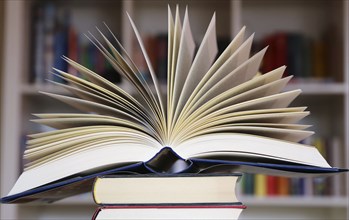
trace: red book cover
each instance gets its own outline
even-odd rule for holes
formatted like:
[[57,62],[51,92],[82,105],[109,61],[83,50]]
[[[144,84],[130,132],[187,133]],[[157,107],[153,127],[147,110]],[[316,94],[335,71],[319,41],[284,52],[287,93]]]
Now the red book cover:
[[273,35],[269,35],[263,39],[262,45],[267,46],[268,46],[268,48],[266,52],[263,60],[262,67],[261,69],[263,73],[266,73],[274,69],[275,69],[275,56],[276,54],[274,42],[275,40],[275,36]]
[[277,177],[275,176],[267,176],[267,194],[268,196],[272,196],[277,195],[278,188],[277,181]]
[[[78,39],[77,34],[74,28],[70,26],[68,32],[68,57],[71,59],[75,61],[78,61]],[[78,71],[70,65],[68,65],[68,72],[74,75],[77,75]]]
[[[275,33],[273,45],[275,52],[274,59],[274,64],[275,64],[273,68],[277,68],[284,65],[287,65],[287,34],[283,32]],[[288,76],[287,69],[286,70],[284,73],[284,76]]]

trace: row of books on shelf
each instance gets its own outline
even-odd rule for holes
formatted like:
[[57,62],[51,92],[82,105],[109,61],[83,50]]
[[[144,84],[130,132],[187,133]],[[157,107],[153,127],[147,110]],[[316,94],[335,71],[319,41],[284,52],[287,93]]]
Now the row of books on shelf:
[[79,74],[76,69],[68,66],[67,62],[62,59],[62,56],[66,56],[78,62],[88,68],[98,73],[107,79],[115,83],[119,83],[121,79],[120,75],[116,72],[98,49],[94,45],[90,43],[86,36],[82,33],[77,33],[76,28],[72,25],[70,12],[66,9],[58,7],[52,2],[47,3],[43,2],[36,5],[33,9],[34,18],[32,38],[33,52],[34,53],[32,57],[34,63],[30,78],[30,83],[41,84],[45,84],[47,79],[58,82],[65,83],[59,76],[51,74],[53,67],[73,74],[79,76]]
[[[167,56],[168,58],[167,51],[168,51],[167,44],[168,39],[167,34],[160,34],[156,35],[147,35],[143,36],[144,44],[150,60],[158,79],[161,83],[165,83],[167,79]],[[139,47],[134,47],[132,55],[135,63],[139,69],[140,72],[144,77],[146,81],[150,81],[150,74],[145,60],[143,56],[142,52]],[[137,45],[136,38],[134,45]]]
[[262,48],[268,46],[268,50],[264,58],[261,69],[261,72],[265,73],[283,65],[288,66],[284,74],[287,75],[293,75],[295,81],[312,81],[329,82],[336,80],[336,76],[332,74],[333,72],[333,67],[331,63],[334,46],[327,36],[327,32],[315,39],[307,36],[305,34],[294,32],[276,32],[263,37],[261,40],[254,42],[254,50],[258,51]]
[[[94,45],[89,43],[89,41],[83,33],[77,33],[75,28],[70,20],[70,11],[57,7],[52,3],[43,3],[37,5],[34,9],[33,39],[32,42],[34,54],[33,59],[34,64],[30,78],[31,83],[41,84],[46,83],[46,79],[63,82],[60,78],[51,74],[52,70],[52,66],[63,71],[79,75],[79,73],[73,68],[68,67],[67,63],[60,57],[64,55],[78,62],[115,83],[119,83],[121,79],[120,75],[116,72]],[[312,39],[300,33],[286,32],[278,32],[266,36],[261,40],[254,42],[254,50],[258,51],[265,46],[269,46],[261,67],[261,72],[265,73],[283,65],[287,66],[285,73],[287,75],[294,75],[294,81],[319,81],[324,82],[333,81],[335,76],[331,75],[331,56],[330,50],[334,50],[325,36],[318,39]],[[167,34],[161,34],[154,35],[147,35],[143,36],[144,44],[147,51],[155,72],[160,82],[166,82],[167,78]],[[146,80],[150,77],[148,68],[141,51],[135,41],[133,51],[131,51],[133,60]],[[230,40],[228,37],[217,37],[219,53],[229,44]]]
[[[343,187],[344,177],[340,175],[327,177],[303,178],[298,178],[275,176],[259,174],[244,174],[239,188],[241,195],[262,197],[271,196],[330,196],[337,197],[344,195],[345,187],[344,185]],[[305,144],[313,145],[317,147],[320,152],[332,166],[343,166],[343,161],[342,157],[344,148],[341,143],[340,139],[336,137],[329,138],[319,137],[312,138],[308,138]]]
[[272,176],[260,174],[244,174],[244,176],[241,185],[240,194],[248,196],[266,197],[281,196],[306,196],[310,197],[317,196],[339,196],[344,195],[339,191],[341,186],[336,187],[332,185],[336,177],[328,177],[306,178],[292,178],[276,176]]

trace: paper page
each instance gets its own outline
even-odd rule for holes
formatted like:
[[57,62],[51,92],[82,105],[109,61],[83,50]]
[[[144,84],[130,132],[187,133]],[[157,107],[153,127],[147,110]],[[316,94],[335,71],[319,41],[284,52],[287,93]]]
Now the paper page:
[[[188,107],[189,108],[194,104],[196,104],[198,99],[199,99],[205,94],[207,94],[210,89],[218,83],[229,74],[233,72],[249,59],[250,52],[253,40],[253,35],[252,35],[232,54],[231,55],[212,75],[207,81],[202,81],[203,85],[197,93],[195,97],[193,97],[192,101]],[[237,84],[233,81],[228,81],[228,83],[233,85],[231,85],[225,86],[224,89],[228,89],[233,87]]]
[[130,107],[129,105],[125,105],[124,103],[114,101],[99,95],[100,94],[95,94],[81,89],[64,84],[53,82],[51,83],[58,85],[63,88],[67,89],[69,91],[73,94],[85,100],[97,103],[115,108],[119,109],[123,111],[127,112],[140,119],[144,119],[144,115],[139,114],[139,111],[135,111],[136,107],[134,106]]
[[135,87],[148,106],[152,113],[154,115],[157,122],[162,127],[159,131],[164,131],[163,125],[164,127],[164,123],[162,122],[163,118],[161,110],[152,92],[147,83],[143,83],[139,81],[135,73],[125,71],[110,53],[103,46],[97,39],[94,40],[98,43],[96,43],[90,39],[90,40],[100,51],[114,68],[125,76]]
[[[162,118],[160,112],[153,106],[157,106],[153,103],[156,102],[155,98],[152,92],[152,90],[145,79],[136,66],[132,61],[130,66],[122,56],[110,42],[103,34],[98,28],[97,29],[109,47],[113,54],[116,60],[114,60],[113,64],[117,64],[119,69],[119,72],[123,73],[126,78],[128,78],[139,91],[141,95],[145,100],[148,104],[150,109],[154,111],[159,115],[157,119],[160,122]],[[101,49],[105,51],[104,52],[106,55],[108,52],[98,40],[91,34],[91,35],[98,44]],[[120,44],[116,38],[115,38],[118,43]]]
[[[123,56],[124,60],[127,64],[132,70],[134,73],[138,73],[139,71],[137,67],[131,58],[129,54],[125,49],[121,43],[119,41],[111,30],[105,22],[104,23],[104,24],[108,30],[112,37],[113,37],[117,44],[118,48],[120,48],[121,52]],[[96,29],[101,33],[98,28]]]
[[[121,55],[119,53],[107,39],[102,35],[107,42],[108,45],[110,46],[114,56],[101,44],[97,38],[95,38],[90,32],[90,34],[93,39],[93,41],[90,37],[86,36],[96,47],[104,56],[109,62],[113,68],[123,75],[125,78],[129,80],[139,93],[144,100],[148,103],[149,103],[149,107],[150,109],[154,109],[154,102],[156,102],[151,90],[141,74],[140,74],[138,68],[136,72],[133,72]],[[122,60],[121,63],[117,60]],[[155,114],[157,113],[159,112],[155,112]]]
[[265,74],[254,78],[248,81],[230,89],[229,90],[218,95],[210,100],[199,107],[194,102],[194,106],[188,110],[186,114],[182,114],[185,119],[178,122],[178,126],[182,126],[180,124],[186,121],[191,121],[192,118],[197,117],[202,114],[208,114],[206,112],[210,112],[226,100],[230,98],[238,95],[245,92],[261,86],[268,83],[272,82],[281,78],[284,71],[285,67],[281,67]]
[[201,90],[202,86],[206,84],[209,79],[215,74],[217,70],[223,66],[227,61],[228,63],[228,59],[232,59],[232,55],[236,53],[237,50],[241,50],[241,46],[244,40],[245,28],[244,26],[240,31],[234,38],[219,57],[217,59],[204,76],[200,81],[198,85],[195,89],[191,96],[190,95],[189,101],[192,100],[199,90]]
[[[90,125],[92,126],[83,125],[83,127],[70,127],[51,131],[47,132],[43,132],[35,134],[30,135],[30,139],[27,142],[27,149],[35,148],[40,146],[40,144],[44,144],[52,142],[63,139],[67,137],[71,137],[76,136],[80,134],[85,134],[97,132],[100,130],[104,130],[113,128],[115,126],[106,125],[100,124],[102,125]],[[60,116],[56,118],[52,118],[55,119],[60,118],[61,120]]]
[[208,109],[206,113],[215,111],[216,110],[230,106],[240,103],[252,100],[269,96],[277,94],[279,94],[279,92],[283,90],[283,89],[289,81],[291,77],[286,77],[270,83],[255,88],[240,94],[224,100],[220,100],[220,102],[217,102],[217,100],[210,100],[206,102],[215,102],[211,104],[212,108]]
[[179,7],[177,4],[176,9],[174,28],[173,37],[172,35],[173,43],[171,52],[171,65],[168,74],[168,84],[169,82],[168,89],[169,93],[167,95],[169,100],[169,104],[167,107],[168,111],[167,118],[168,125],[167,123],[167,133],[168,139],[172,133],[172,128],[173,118],[175,106],[173,98],[174,90],[175,76],[177,65],[180,42],[182,33],[182,29],[180,17],[179,12]]
[[[151,145],[155,144],[144,139],[139,139],[132,137],[128,137],[130,138],[104,138],[103,140],[95,141],[85,141],[85,142],[81,144],[77,144],[53,153],[51,153],[45,156],[41,155],[37,155],[38,159],[35,160],[26,164],[25,171],[44,165],[51,162],[57,161],[66,157],[72,156],[79,153],[83,153],[83,152],[93,148],[96,147],[111,144],[116,144],[114,145],[123,144],[138,144],[141,142],[145,144],[149,144],[149,146],[153,146]],[[42,152],[38,153],[42,155]]]
[[[163,127],[163,131],[164,131],[166,126],[165,124],[166,122],[162,120],[165,119],[166,114],[165,113],[165,109],[163,104],[163,100],[161,97],[161,93],[159,85],[150,60],[144,46],[143,42],[137,29],[133,21],[129,15],[128,16],[129,20],[133,29],[141,49],[148,67],[154,86],[155,86],[156,94],[157,97],[155,98],[156,102],[155,104],[157,109],[162,116],[158,118],[160,119]],[[152,92],[150,93],[153,97],[154,96]]]
[[[129,100],[121,96],[93,83],[87,81],[78,77],[65,73],[61,71],[57,70],[61,75],[61,77],[72,85],[82,90],[87,91],[96,95],[97,96],[105,98],[109,100],[118,105],[123,106],[126,108],[132,109],[133,112],[137,112],[140,116],[152,125],[160,132],[161,129],[158,124],[158,120],[156,120],[155,116],[144,107],[144,105],[140,104],[136,99],[132,98]],[[69,85],[60,85],[67,89],[71,90]],[[52,82],[56,85],[58,83]]]
[[[58,129],[65,129],[70,128],[79,127],[83,130],[83,126],[96,126],[103,125],[122,126],[128,128],[132,128],[143,131],[148,134],[151,135],[156,132],[152,129],[144,126],[134,122],[118,118],[108,117],[63,117],[65,118],[60,117],[56,117],[54,118],[48,118],[34,119],[30,121],[37,123],[38,123],[52,127]],[[28,141],[28,144],[34,142],[36,139]],[[52,134],[48,134],[49,137]]]
[[[90,78],[91,82],[81,79],[70,74],[65,73],[62,71],[55,69],[58,72],[65,77],[72,80],[76,82],[79,82],[92,88],[99,90],[108,95],[114,97],[116,96],[118,100],[121,96],[122,97],[126,99],[130,102],[135,104],[138,108],[142,108],[143,105],[142,105],[134,98],[126,92],[116,85],[110,82],[109,81],[90,70],[72,60],[66,57],[66,61],[75,68],[80,71],[81,74],[85,77]],[[146,103],[150,110],[147,109],[143,107],[143,108],[146,112],[151,113],[148,115],[156,115],[156,111],[152,109],[153,105],[152,105],[150,100],[146,98],[145,99]]]
[[205,134],[212,133],[241,133],[250,134],[268,137],[292,142],[298,142],[314,134],[315,133],[311,131],[299,130],[295,129],[277,128],[271,127],[251,126],[221,126],[217,127],[207,128],[187,135],[181,140],[186,140],[193,137],[198,136]]
[[[117,62],[119,64],[119,68],[123,70],[123,72],[127,73],[131,76],[133,76],[137,77],[139,81],[143,84],[145,83],[145,79],[143,78],[141,74],[136,74],[140,72],[138,70],[136,67],[135,69],[130,66],[119,52],[114,46],[102,32],[97,28],[96,28],[99,33],[102,37],[105,43],[106,43],[113,55],[116,60],[116,64]],[[90,33],[90,34],[99,45],[104,48],[102,44]],[[119,46],[123,47],[121,45],[121,44]],[[105,50],[106,52],[108,51],[106,50]]]
[[169,128],[171,123],[172,117],[171,119],[172,111],[172,101],[173,85],[174,77],[172,71],[172,59],[174,40],[174,23],[173,18],[170,7],[168,4],[168,49],[167,58],[168,56],[167,63],[167,138],[169,135]]
[[157,123],[157,121],[153,115],[149,115],[147,111],[144,108],[140,109],[125,99],[112,93],[112,95],[117,97],[111,97],[80,84],[70,81],[67,78],[67,81],[72,83],[77,87],[68,86],[70,85],[61,84],[53,82],[51,83],[57,84],[64,88],[65,88],[82,99],[98,103],[112,107],[117,108],[126,112],[127,112],[136,117],[140,120],[142,120],[148,123],[150,127],[154,127],[159,133],[161,129]]
[[77,98],[49,93],[41,92],[42,93],[56,99],[74,107],[74,108],[87,112],[95,112],[100,114],[109,115],[119,118],[137,122],[146,126],[146,124],[143,120],[139,120],[139,119],[124,111],[122,111],[118,109],[112,108],[112,107],[89,101]]
[[309,115],[309,112],[305,111],[306,112],[291,112],[275,113],[259,114],[251,115],[233,116],[233,112],[232,114],[223,115],[219,117],[210,119],[205,122],[196,125],[196,128],[191,127],[193,128],[192,129],[188,128],[188,130],[197,129],[201,129],[205,127],[212,127],[221,125],[225,125],[237,123],[272,123],[276,124],[277,123],[296,123],[300,120]]
[[186,128],[187,130],[193,129],[190,127],[195,127],[200,124],[205,124],[209,120],[216,120],[220,115],[224,117],[224,115],[235,112],[253,110],[262,109],[283,108],[287,107],[292,100],[300,94],[300,90],[292,91],[274,95],[248,101],[231,106],[215,111],[210,114],[196,119],[191,121],[186,122],[185,126],[179,127],[176,128],[176,132],[185,132]]
[[231,72],[248,59],[252,43],[253,35],[248,39],[241,45],[243,38],[244,28],[239,35],[236,36],[229,46],[231,46],[231,48],[228,47],[212,66],[209,70],[200,81],[190,96],[188,100],[185,104],[180,114],[178,121],[185,119],[189,112],[193,111],[193,105],[198,105],[198,99],[200,98],[221,79]]
[[[147,135],[141,132],[132,129],[126,128],[116,127],[111,131],[103,131],[103,130],[93,133],[86,134],[63,139],[56,142],[53,142],[42,145],[42,146],[26,150],[24,154],[24,159],[27,159],[33,161],[41,157],[48,156],[53,153],[62,151],[64,154],[64,150],[71,147],[75,148],[79,145],[86,145],[86,143],[95,142],[95,144],[100,143],[102,144],[108,141],[122,141],[127,145],[127,141],[138,140],[139,143],[149,144],[150,146],[154,145],[154,139]],[[72,152],[78,154],[77,149]]]
[[263,127],[280,128],[288,129],[303,130],[308,128],[312,126],[311,125],[295,124],[276,123],[231,123],[233,124],[229,124],[229,126],[251,126],[255,127],[258,126]]
[[238,67],[232,72],[227,75],[209,88],[209,90],[204,94],[202,96],[197,102],[198,103],[204,103],[222,93],[226,91],[230,88],[234,87],[243,83],[250,80],[256,75],[264,55],[265,51],[265,49],[264,49],[246,61]]
[[235,123],[291,123],[295,123],[310,114],[307,112],[271,112],[273,113],[257,114],[248,114],[246,115],[242,114],[232,113],[215,117],[204,119],[206,120],[200,120],[187,125],[179,130],[175,141],[182,140],[184,136],[195,133],[198,131],[206,129],[211,127],[227,125]]
[[[64,58],[68,64],[72,66],[80,72],[83,76],[87,78],[92,82],[91,84],[99,86],[108,90],[123,97],[125,97],[130,100],[135,100],[134,98],[122,89],[116,85],[107,80],[96,73],[90,70],[76,62],[66,57]],[[55,69],[53,70],[57,71],[61,74],[65,72]],[[66,74],[65,76],[70,76],[72,79],[74,76],[70,74]]]
[[[138,70],[134,73],[134,69],[138,69],[134,65],[134,63],[130,66],[117,50],[113,46],[105,36],[101,33],[102,36],[106,42],[110,49],[115,56],[111,55],[107,49],[91,34],[90,34],[93,40],[87,36],[86,36],[97,48],[104,56],[114,68],[130,81],[135,87],[147,105],[145,106],[148,107],[147,112],[149,112],[154,116],[153,119],[155,119],[155,124],[160,124],[162,118],[160,109],[157,105],[156,99],[153,95],[151,90],[140,74]],[[102,77],[97,75],[92,77],[90,71],[86,68],[76,63],[72,63],[71,65],[74,65],[75,68],[80,68],[79,70],[85,71],[85,73],[89,79],[94,80],[91,82],[97,83],[108,84],[112,90],[116,86],[109,82]],[[65,58],[68,62],[69,62],[69,58]],[[164,130],[160,127],[160,131]]]
[[285,92],[252,100],[251,100],[233,105],[219,110],[212,113],[210,117],[213,116],[225,114],[231,112],[250,110],[257,109],[279,108],[284,108],[288,106],[301,92],[300,90],[292,90],[294,91]]
[[200,80],[209,69],[215,58],[218,50],[216,39],[215,16],[214,14],[209,25],[195,57],[181,92],[174,116],[174,121],[176,121],[179,114],[182,110],[190,95],[194,90]]
[[[186,9],[183,25],[182,35],[181,37],[178,55],[178,59],[177,64],[174,81],[173,100],[172,98],[173,102],[171,113],[171,118],[173,118],[173,114],[177,105],[179,98],[181,92],[188,74],[191,67],[195,49],[195,44],[190,27],[188,15],[188,11]],[[171,130],[172,130],[172,126],[169,126]]]

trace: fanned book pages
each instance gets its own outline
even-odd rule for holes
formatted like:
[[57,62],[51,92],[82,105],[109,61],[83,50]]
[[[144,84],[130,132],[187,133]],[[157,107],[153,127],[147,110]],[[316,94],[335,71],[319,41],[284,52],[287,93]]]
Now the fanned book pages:
[[141,173],[206,173],[240,171],[261,172],[285,175],[332,173],[343,171],[330,166],[315,147],[297,143],[314,133],[305,129],[310,126],[296,123],[309,114],[305,107],[287,107],[300,94],[300,90],[282,92],[290,77],[282,77],[285,65],[262,75],[257,72],[267,48],[251,56],[250,51],[254,35],[245,37],[245,27],[240,31],[222,53],[218,55],[214,14],[200,45],[196,50],[191,29],[187,9],[182,23],[177,6],[174,17],[168,7],[168,38],[167,91],[163,93],[150,59],[134,22],[129,18],[150,74],[149,79],[145,79],[128,53],[106,26],[109,38],[97,28],[98,35],[86,35],[114,69],[130,82],[135,94],[131,95],[117,85],[113,84],[96,73],[67,57],[62,58],[81,74],[81,78],[54,68],[54,74],[65,80],[66,84],[51,82],[70,91],[75,96],[70,96],[41,92],[46,95],[72,106],[86,113],[72,113],[34,114],[37,118],[32,121],[57,129],[53,131],[29,135],[24,157],[26,162],[25,169],[12,189],[2,202],[19,202],[43,199],[47,201],[54,200],[73,194],[90,190],[93,178],[100,175],[124,173],[134,174]]

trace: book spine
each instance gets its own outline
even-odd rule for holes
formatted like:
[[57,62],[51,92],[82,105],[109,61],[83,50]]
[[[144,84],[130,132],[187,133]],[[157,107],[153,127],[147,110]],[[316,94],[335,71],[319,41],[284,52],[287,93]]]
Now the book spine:
[[244,180],[243,193],[247,195],[254,195],[254,185],[255,181],[254,180],[255,176],[252,174],[246,174],[243,176]]
[[267,178],[267,195],[269,196],[273,196],[277,195],[277,177],[275,176],[269,176],[265,177]]
[[255,177],[255,183],[254,187],[255,195],[258,197],[262,197],[267,195],[267,188],[266,190],[267,185],[267,181],[266,175],[260,174],[256,174]]
[[45,45],[44,47],[45,34],[43,18],[43,9],[40,7],[38,7],[35,12],[36,16],[36,21],[34,25],[35,35],[34,34],[35,39],[33,43],[34,43],[34,67],[33,72],[34,70],[34,75],[31,80],[31,82],[33,82],[36,84],[43,84],[44,82],[45,65],[44,60],[44,55]]
[[283,196],[288,196],[290,191],[290,183],[289,178],[283,177],[278,177],[278,195]]
[[313,46],[313,61],[314,67],[313,71],[314,77],[320,79],[324,79],[326,76],[326,60],[325,58],[326,54],[325,50],[325,46],[324,42],[320,40],[315,40]]
[[[273,62],[276,64],[272,65],[274,68],[278,68],[279,67],[287,64],[287,34],[288,33],[280,32],[275,35],[273,45],[274,43],[275,51],[275,57],[274,55],[275,60]],[[287,68],[284,73],[284,76],[287,76],[288,74]]]
[[[69,58],[75,61],[78,61],[78,39],[76,31],[74,27],[70,24],[69,26],[68,35],[68,52],[67,50],[68,56]],[[69,64],[67,71],[71,74],[75,76],[78,76],[78,71],[70,65]]]
[[49,73],[52,71],[52,68],[54,60],[54,47],[53,49],[54,39],[55,20],[56,14],[56,6],[51,3],[44,5],[44,34],[45,34],[44,41],[44,67],[45,65],[44,72],[44,79],[48,79],[52,80],[53,78],[52,74]]
[[165,83],[167,80],[167,35],[163,34],[157,36],[157,41],[158,47],[157,45],[158,50],[157,52],[158,66],[156,67],[159,81]]

